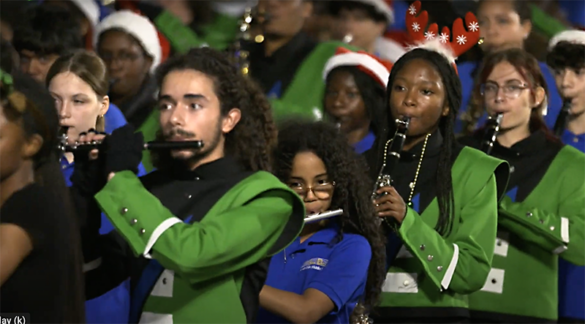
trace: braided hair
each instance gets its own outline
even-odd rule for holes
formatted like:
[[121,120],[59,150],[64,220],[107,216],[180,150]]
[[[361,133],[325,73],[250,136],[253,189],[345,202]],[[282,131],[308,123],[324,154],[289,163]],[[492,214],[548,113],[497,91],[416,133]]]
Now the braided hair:
[[445,90],[445,98],[449,107],[448,115],[441,116],[438,127],[443,138],[436,175],[437,196],[439,207],[439,218],[435,229],[442,235],[448,235],[452,228],[454,200],[451,170],[454,160],[454,148],[456,144],[454,132],[455,119],[461,103],[461,83],[456,71],[448,60],[437,52],[418,48],[404,54],[393,66],[387,86],[386,101],[387,105],[386,110],[388,127],[386,131],[376,135],[377,141],[370,152],[366,152],[366,157],[370,163],[370,175],[373,179],[377,178],[381,166],[385,143],[396,133],[396,128],[389,104],[390,95],[396,76],[410,61],[418,59],[426,61],[434,67],[440,76]]

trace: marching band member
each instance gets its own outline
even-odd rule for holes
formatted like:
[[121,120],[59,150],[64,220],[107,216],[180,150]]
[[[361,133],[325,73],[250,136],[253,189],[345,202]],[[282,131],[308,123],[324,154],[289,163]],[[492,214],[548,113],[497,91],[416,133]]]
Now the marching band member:
[[327,117],[337,124],[348,139],[350,144],[354,147],[356,152],[360,154],[370,149],[374,143],[375,135],[387,127],[384,117],[383,110],[385,106],[385,92],[386,84],[392,64],[363,52],[353,52],[343,48],[339,48],[336,54],[327,63],[323,73],[326,85],[323,100],[323,105]]
[[[453,129],[461,98],[461,86],[454,64],[454,57],[469,49],[480,38],[477,29],[467,32],[459,18],[454,24],[452,37],[465,37],[468,44],[448,43],[448,38],[435,39],[405,54],[394,64],[388,83],[388,121],[410,117],[410,122],[402,152],[398,151],[400,158],[392,173],[394,184],[377,190],[378,197],[374,202],[385,227],[397,234],[398,240],[390,236],[387,257],[390,265],[384,285],[380,307],[373,312],[377,323],[448,323],[465,322],[469,319],[467,295],[482,288],[490,270],[497,222],[497,203],[507,183],[508,169],[505,162],[489,157],[477,150],[461,146],[455,141]],[[388,153],[384,148],[393,142],[397,128],[392,121],[389,131],[380,135],[373,149],[365,153],[373,178],[377,178]],[[411,29],[415,22],[421,28],[410,31],[414,40],[424,40],[427,12],[419,14],[421,3],[416,1],[406,20]],[[465,20],[467,25],[478,23],[473,14],[468,13]],[[436,35],[437,27],[434,23],[428,30]],[[450,33],[446,26],[443,31],[447,38]],[[398,250],[394,261],[394,250]],[[402,246],[399,250],[394,245]]]
[[[90,129],[99,132],[105,132],[108,120],[104,118],[110,106],[108,94],[109,84],[105,63],[93,52],[81,50],[62,56],[56,60],[49,70],[46,79],[46,84],[55,101],[59,115],[61,129],[66,131],[67,140],[71,145],[80,134]],[[121,323],[128,321],[128,310],[130,305],[129,282],[125,282],[111,291],[95,299],[86,301],[86,315],[88,323],[117,322]],[[70,186],[75,164],[73,153],[67,152],[62,155],[60,160],[62,173],[68,186]],[[102,215],[100,234],[106,234],[114,228],[105,215]],[[143,176],[146,172],[140,163],[138,176]]]
[[[279,142],[274,155],[274,173],[303,199],[307,215],[321,213],[330,210],[343,209],[343,215],[306,225],[294,243],[272,257],[266,282],[260,294],[260,310],[257,323],[354,323],[377,303],[384,278],[385,266],[385,254],[383,234],[378,224],[374,208],[370,202],[371,185],[364,166],[348,144],[345,136],[341,136],[333,125],[320,123],[292,124],[279,131]],[[363,307],[356,308],[357,303],[362,303]]]
[[[557,265],[559,256],[571,262],[581,265],[585,263],[584,221],[585,217],[585,169],[585,155],[570,146],[563,145],[547,128],[542,115],[547,91],[546,82],[535,57],[520,49],[510,49],[488,55],[478,76],[478,86],[475,90],[476,100],[482,100],[489,115],[502,114],[500,129],[492,150],[492,156],[506,160],[511,166],[511,175],[507,195],[499,205],[498,232],[491,271],[481,291],[469,296],[473,322],[483,323],[488,322],[509,323],[528,322],[532,323],[555,322],[557,318]],[[462,139],[466,143],[479,148],[483,131],[475,137]]]
[[[566,123],[566,128],[561,138],[564,143],[585,152],[585,31],[572,30],[561,32],[550,40],[549,47],[549,52],[547,56],[547,63],[554,73],[557,88],[561,96],[570,102],[570,109]],[[585,320],[585,271],[585,267],[572,264],[559,257],[559,322],[567,323]]]
[[3,317],[8,313],[27,313],[33,321],[40,323],[84,323],[83,288],[79,232],[66,187],[59,173],[59,167],[55,153],[58,142],[58,117],[51,97],[43,87],[31,78],[15,73],[14,78],[0,70],[0,215],[0,311]]
[[[270,256],[279,252],[297,237],[303,227],[304,211],[302,202],[294,192],[267,171],[271,170],[270,150],[276,141],[276,128],[273,123],[268,101],[258,88],[238,72],[224,55],[209,48],[200,48],[168,60],[158,70],[161,140],[169,143],[201,140],[204,146],[199,149],[177,149],[155,153],[157,170],[139,179],[134,173],[141,159],[143,146],[142,135],[134,132],[131,126],[118,129],[105,141],[105,152],[97,152],[97,160],[91,160],[83,165],[76,163],[75,171],[83,174],[83,183],[76,184],[78,205],[87,209],[93,194],[87,188],[100,190],[94,197],[117,231],[100,239],[101,266],[86,273],[86,293],[90,298],[100,294],[129,277],[133,287],[130,322],[252,323],[258,309],[258,296],[265,280]],[[101,140],[104,136],[91,133],[78,139],[82,143]],[[80,194],[90,195],[84,206]]]

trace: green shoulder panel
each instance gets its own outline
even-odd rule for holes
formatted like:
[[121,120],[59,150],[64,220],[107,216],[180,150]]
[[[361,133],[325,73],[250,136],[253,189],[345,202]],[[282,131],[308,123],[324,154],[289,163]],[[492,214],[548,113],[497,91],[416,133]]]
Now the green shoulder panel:
[[284,229],[283,234],[268,253],[270,255],[276,254],[293,242],[300,233],[304,224],[305,210],[304,203],[298,195],[269,172],[259,171],[241,181],[221,198],[212,208],[208,213],[212,215],[224,211],[227,206],[242,206],[259,196],[269,191],[280,190],[288,192],[293,198],[293,213],[290,218],[286,228]]
[[510,173],[509,164],[505,161],[488,155],[479,150],[467,146],[462,149],[453,166],[454,188],[457,183],[466,184],[466,189],[461,191],[461,194],[473,196],[481,189],[493,174],[496,180],[498,200],[501,200],[505,195],[508,184]]

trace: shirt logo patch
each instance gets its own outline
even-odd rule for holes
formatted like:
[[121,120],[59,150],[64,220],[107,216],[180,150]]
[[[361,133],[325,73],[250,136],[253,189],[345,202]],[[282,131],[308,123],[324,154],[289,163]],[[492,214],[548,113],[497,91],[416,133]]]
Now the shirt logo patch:
[[327,265],[328,261],[328,259],[318,258],[313,258],[309,260],[307,260],[302,266],[300,271],[312,269],[315,270],[321,270]]

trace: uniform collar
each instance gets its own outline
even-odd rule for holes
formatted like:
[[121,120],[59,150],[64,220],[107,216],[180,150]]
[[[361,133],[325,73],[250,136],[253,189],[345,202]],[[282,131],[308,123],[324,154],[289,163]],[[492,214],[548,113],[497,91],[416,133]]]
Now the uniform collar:
[[545,132],[541,130],[538,130],[530,135],[530,136],[516,143],[509,148],[502,146],[497,142],[495,143],[494,148],[494,152],[504,157],[517,157],[529,155],[538,154],[546,144],[547,140]]
[[199,166],[199,167],[194,170],[188,170],[181,166],[178,166],[169,168],[169,172],[172,177],[178,180],[198,180],[215,179],[230,178],[244,171],[243,170],[242,166],[230,157],[224,157]]

